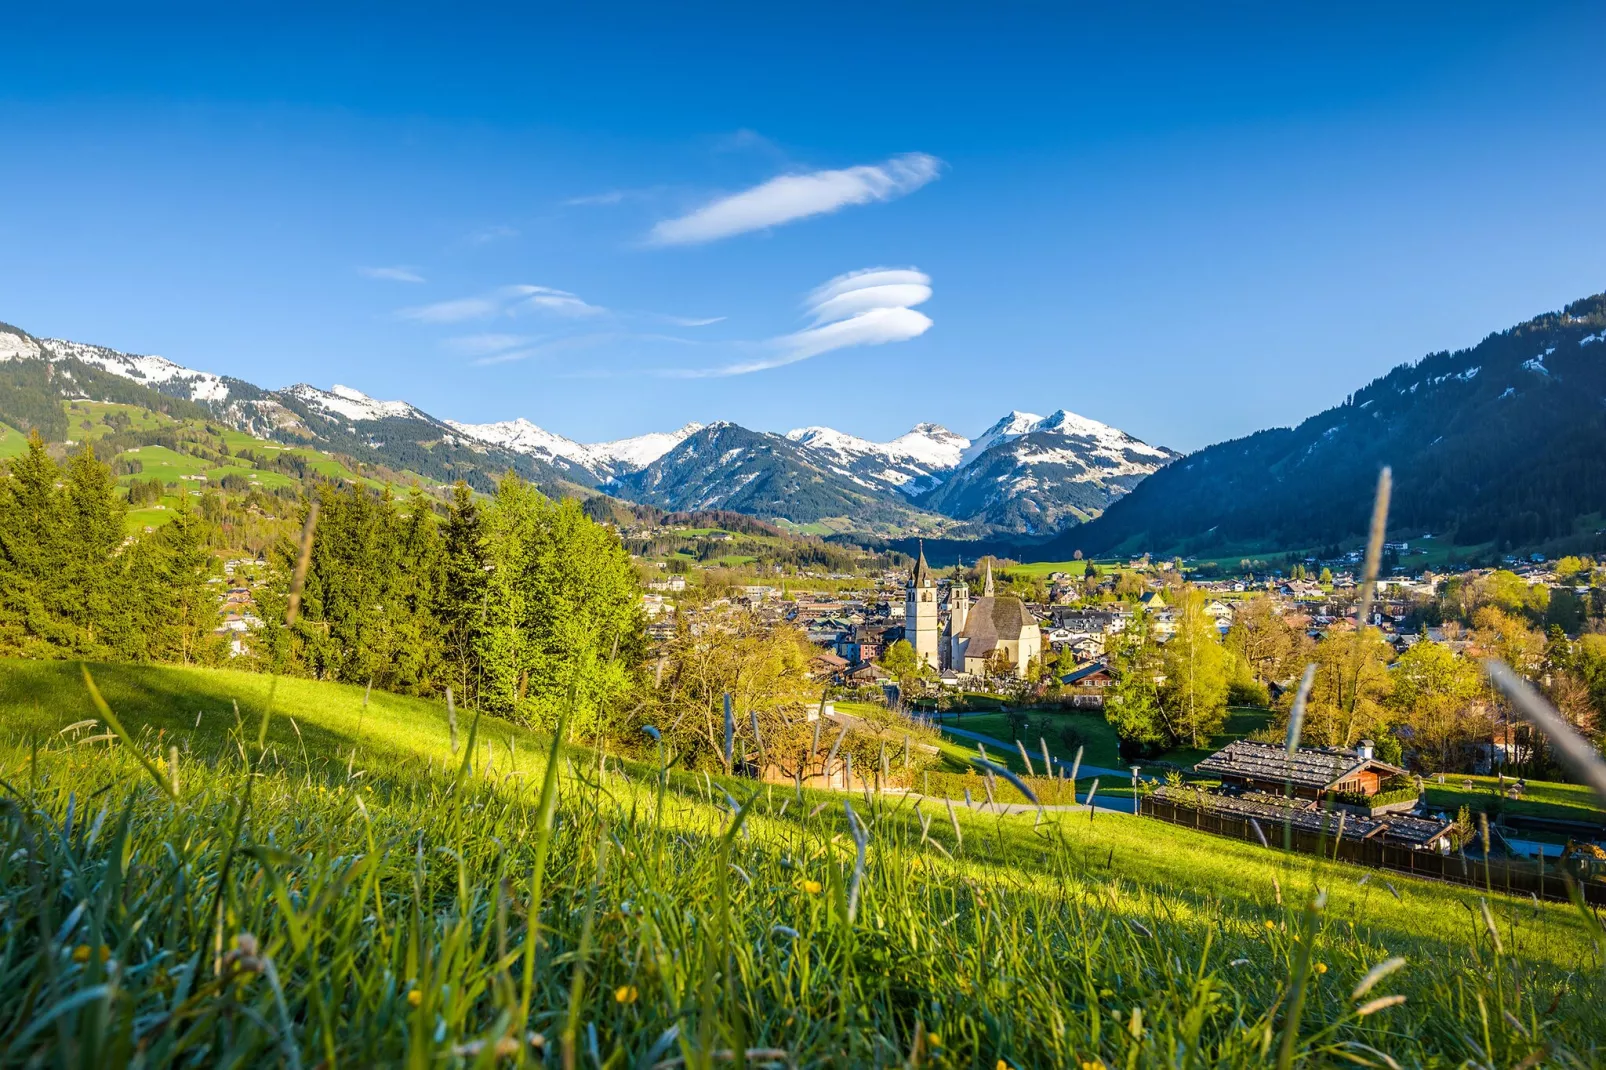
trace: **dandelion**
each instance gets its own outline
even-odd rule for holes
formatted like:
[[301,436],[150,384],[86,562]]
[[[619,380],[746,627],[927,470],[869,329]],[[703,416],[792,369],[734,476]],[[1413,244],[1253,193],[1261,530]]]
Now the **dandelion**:
[[1321,974],[1328,972],[1328,966],[1323,962],[1318,962],[1315,966],[1316,973]]
[[416,988],[407,993],[407,1001],[410,1007],[416,1008],[420,1006],[422,1002],[422,992]]
[[1264,923],[1265,928],[1269,931],[1274,931],[1276,928],[1276,923],[1268,918]]
[[91,956],[91,948],[87,945],[79,945],[72,951],[72,957],[73,961],[80,964],[87,963]]
[[932,1048],[939,1048],[942,1044],[942,1039],[940,1034],[933,1032],[928,1034],[928,1039]]
[[802,882],[802,888],[807,894],[814,895],[820,894],[823,889],[823,885],[817,880],[807,879]]
[[1004,1059],[1001,1058],[997,1060],[996,1066],[996,1070],[1011,1070],[1008,1062]]
[[621,985],[614,992],[615,1003],[628,1005],[634,1003],[638,997],[638,991],[636,987],[632,985]]

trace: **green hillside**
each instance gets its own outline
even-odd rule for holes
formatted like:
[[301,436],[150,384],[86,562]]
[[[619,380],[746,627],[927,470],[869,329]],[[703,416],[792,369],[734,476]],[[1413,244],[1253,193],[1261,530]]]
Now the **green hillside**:
[[[1302,1066],[1391,1057],[1404,1065],[1513,1064],[1539,1051],[1558,1064],[1595,1065],[1605,1056],[1598,925],[1569,907],[1488,896],[1488,925],[1476,891],[1376,875],[1113,814],[962,814],[896,797],[839,796],[673,773],[660,788],[646,746],[629,762],[575,747],[549,767],[547,739],[517,728],[459,717],[456,748],[443,706],[328,684],[200,669],[91,667],[135,746],[106,731],[73,664],[0,661],[0,759],[9,800],[0,814],[0,1040],[11,1063],[53,1051],[81,1065],[242,1065],[492,1065],[499,1047],[551,1065],[720,1065],[719,1051],[746,1051],[752,1065],[1264,1066],[1284,1045]],[[547,833],[541,803],[547,771],[554,772],[556,831]],[[1360,995],[1352,992],[1374,966],[1398,956],[1406,961]],[[1297,1019],[1285,1011],[1296,987],[1303,1005]],[[542,938],[529,939],[532,901]],[[257,745],[269,699],[276,712]]]
[[1156,472],[1091,523],[1049,542],[1041,554],[1065,556],[1074,548],[1100,553],[1152,550],[1206,556],[1230,549],[1287,549],[1358,539],[1364,532],[1379,467],[1390,464],[1395,477],[1390,526],[1414,539],[1426,532],[1461,547],[1491,546],[1498,552],[1543,546],[1555,552],[1584,552],[1600,544],[1599,516],[1606,507],[1606,425],[1600,418],[1600,399],[1606,391],[1606,299],[1603,293],[1494,334],[1467,350],[1434,353],[1390,370],[1339,405],[1290,428],[1276,428],[1205,448]]

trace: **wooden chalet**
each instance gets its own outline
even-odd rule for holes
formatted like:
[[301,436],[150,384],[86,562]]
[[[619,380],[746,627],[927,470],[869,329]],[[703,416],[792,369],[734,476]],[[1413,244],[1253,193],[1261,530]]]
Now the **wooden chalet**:
[[1370,741],[1363,741],[1357,750],[1338,748],[1298,748],[1291,757],[1279,744],[1237,740],[1196,764],[1195,772],[1218,776],[1224,785],[1247,791],[1263,791],[1280,795],[1289,784],[1295,797],[1316,801],[1333,792],[1353,793],[1370,796],[1377,793],[1383,781],[1407,771],[1374,758]]
[[1263,835],[1271,836],[1286,822],[1297,830],[1353,841],[1368,841],[1419,850],[1448,849],[1455,824],[1438,818],[1425,818],[1396,814],[1361,816],[1351,812],[1334,812],[1319,808],[1311,800],[1288,800],[1280,795],[1254,792],[1235,797],[1203,793],[1193,789],[1160,787],[1154,797],[1172,806],[1203,811],[1258,824]]

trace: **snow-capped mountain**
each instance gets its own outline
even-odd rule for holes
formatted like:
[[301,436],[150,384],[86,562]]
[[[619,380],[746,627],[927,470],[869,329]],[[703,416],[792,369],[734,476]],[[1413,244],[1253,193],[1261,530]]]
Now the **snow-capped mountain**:
[[564,494],[562,483],[581,484],[623,498],[673,508],[723,508],[804,522],[841,517],[872,530],[960,522],[983,531],[1046,532],[1093,516],[1174,455],[1113,428],[1062,410],[1047,417],[1013,411],[973,440],[934,423],[920,423],[904,434],[882,443],[819,425],[779,433],[755,431],[724,421],[597,443],[580,443],[522,418],[492,423],[467,423],[439,418],[404,400],[380,400],[350,386],[317,387],[304,383],[274,390],[180,365],[162,357],[130,354],[96,345],[35,337],[0,324],[0,361],[43,361],[51,368],[38,387],[55,395],[126,401],[162,396],[162,411],[175,416],[205,417],[266,438],[316,446],[372,466],[443,482],[464,478],[483,490],[509,468]]
[[1117,429],[1062,409],[1047,417],[1016,411],[1005,416],[970,444],[957,471],[937,487],[915,499],[920,506],[987,526],[1038,535],[1090,519],[1149,475],[1179,455],[1170,450],[1149,445]]
[[690,435],[701,429],[704,425],[692,422],[674,432],[654,432],[634,437],[592,444],[581,443],[546,430],[524,418],[476,425],[447,420],[447,424],[470,438],[552,463],[561,459],[580,465],[601,481],[641,469],[656,460]]
[[931,489],[959,464],[969,440],[937,424],[920,423],[907,433],[889,442],[879,443],[824,427],[814,426],[788,431],[784,437],[816,455],[832,469],[866,485],[913,495]]
[[220,376],[187,368],[159,356],[131,355],[99,346],[58,339],[36,339],[21,332],[0,331],[0,362],[16,359],[42,359],[55,363],[67,360],[74,360],[150,387],[165,395],[201,402],[222,401],[229,396],[229,384]]

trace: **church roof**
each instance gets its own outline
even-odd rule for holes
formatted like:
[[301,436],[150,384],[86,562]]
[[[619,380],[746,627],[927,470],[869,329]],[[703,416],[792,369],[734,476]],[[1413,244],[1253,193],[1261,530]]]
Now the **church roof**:
[[992,597],[984,596],[972,604],[964,630],[959,634],[968,640],[965,650],[966,657],[985,657],[997,648],[1000,639],[1018,640],[1026,629],[1038,627],[1036,621],[1019,598],[1009,594]]

